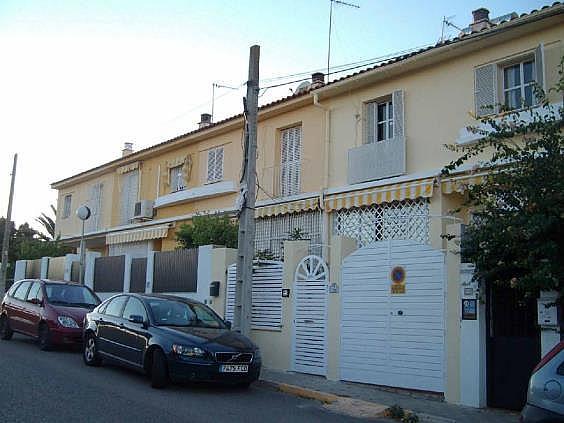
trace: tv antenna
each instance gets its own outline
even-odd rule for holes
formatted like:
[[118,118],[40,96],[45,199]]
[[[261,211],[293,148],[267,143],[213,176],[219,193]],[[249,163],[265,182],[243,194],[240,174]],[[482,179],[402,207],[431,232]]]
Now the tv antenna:
[[215,95],[215,89],[218,88],[226,88],[232,90],[237,90],[241,87],[233,87],[221,84],[214,82],[212,84],[212,94],[211,113],[211,121],[213,122],[214,111]]
[[359,9],[361,6],[354,4],[339,0],[330,0],[330,10],[329,21],[328,42],[327,65],[327,82],[329,82],[330,68],[330,60],[331,44],[332,22],[332,12],[334,3],[340,5]]
[[452,27],[459,30],[461,33],[463,30],[453,23],[452,19],[456,16],[454,15],[448,17],[444,16],[443,15],[442,26],[440,42],[443,42],[445,38],[444,35],[446,26],[447,27]]

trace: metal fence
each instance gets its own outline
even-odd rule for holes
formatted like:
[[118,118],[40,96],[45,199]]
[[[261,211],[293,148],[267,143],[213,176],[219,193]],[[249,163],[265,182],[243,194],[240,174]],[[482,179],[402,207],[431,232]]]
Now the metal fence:
[[26,278],[40,278],[41,276],[41,259],[37,259],[33,260],[29,260],[27,261],[26,270]]
[[48,264],[48,271],[47,273],[48,279],[57,280],[63,280],[64,276],[64,269],[66,257],[60,257],[50,258]]
[[145,292],[146,279],[147,263],[147,258],[133,258],[131,262],[130,287],[130,292],[141,293]]
[[73,261],[71,264],[71,281],[74,282],[79,282],[80,276],[79,278],[80,270],[80,262],[78,261]]
[[100,257],[95,259],[94,278],[94,291],[99,292],[123,292],[123,281],[125,266],[125,256],[108,256],[106,257]]
[[309,254],[321,255],[321,251],[322,213],[318,210],[305,212],[293,213],[256,219],[255,251],[262,254],[266,253],[271,254],[273,258],[281,260],[283,257],[283,241],[295,239],[308,240],[310,244]]
[[153,292],[197,292],[198,251],[197,247],[192,249],[182,249],[173,251],[161,252],[155,253],[153,283]]

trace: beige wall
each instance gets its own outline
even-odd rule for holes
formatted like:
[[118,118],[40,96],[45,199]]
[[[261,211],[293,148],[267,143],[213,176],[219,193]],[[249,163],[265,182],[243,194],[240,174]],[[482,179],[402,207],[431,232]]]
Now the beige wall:
[[[275,184],[279,173],[280,147],[280,130],[298,124],[302,125],[302,191],[314,193],[322,189],[347,185],[347,150],[363,144],[364,118],[363,104],[367,101],[386,96],[399,89],[404,90],[407,174],[440,169],[458,155],[447,150],[443,145],[454,143],[461,129],[475,122],[470,115],[474,108],[474,68],[479,65],[506,60],[532,51],[541,41],[545,47],[545,63],[548,86],[553,86],[557,79],[557,66],[562,55],[563,25],[557,25],[535,33],[499,44],[484,44],[467,54],[396,76],[391,76],[361,89],[352,89],[339,96],[321,99],[321,106],[330,109],[329,140],[326,146],[326,115],[323,109],[312,104],[314,98],[306,96],[293,106],[293,102],[284,103],[278,112],[276,107],[261,112],[258,128],[258,149],[257,168],[260,184],[257,194],[259,200],[267,199],[278,193]],[[164,183],[168,162],[187,155],[192,155],[193,165],[188,188],[202,186],[206,183],[207,150],[220,145],[224,146],[224,180],[238,183],[242,158],[242,128],[236,121],[230,128],[215,131],[220,135],[208,136],[204,133],[186,137],[178,146],[142,159],[140,169],[140,199],[154,199],[171,191]],[[98,181],[104,181],[102,229],[117,226],[119,219],[119,180],[116,170],[124,162],[116,164],[103,175],[59,189],[58,211],[62,217],[62,199],[67,192],[73,195],[72,210],[88,200],[90,185]],[[156,219],[169,218],[233,207],[237,194],[231,193],[157,209]],[[80,223],[73,213],[68,219],[57,218],[57,229],[63,237],[80,234]],[[444,204],[432,204],[432,214],[443,215],[453,200],[446,200]],[[436,237],[445,228],[441,222],[432,227],[433,246],[440,247]],[[171,240],[163,240],[163,248],[172,246]],[[324,178],[328,177],[328,187],[324,186]],[[552,94],[551,101],[561,100]]]
[[[563,53],[562,42],[564,35],[564,25],[551,28],[502,44],[476,50],[472,53],[396,77],[392,77],[375,85],[348,93],[337,98],[321,101],[325,106],[331,108],[331,142],[329,164],[329,186],[334,187],[347,185],[347,168],[346,161],[348,150],[363,143],[363,130],[364,126],[363,103],[389,95],[395,90],[404,90],[404,105],[405,131],[407,142],[407,174],[442,168],[446,164],[457,156],[444,148],[444,144],[453,144],[462,128],[477,123],[470,115],[474,110],[474,68],[480,65],[501,61],[527,53],[531,53],[542,42],[545,48],[545,64],[548,88],[554,86],[558,79],[558,64]],[[562,100],[551,92],[550,100],[556,102]]]

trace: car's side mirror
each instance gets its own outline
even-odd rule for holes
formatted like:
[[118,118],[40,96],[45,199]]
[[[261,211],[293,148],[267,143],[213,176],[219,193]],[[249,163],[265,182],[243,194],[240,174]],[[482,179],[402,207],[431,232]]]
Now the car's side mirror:
[[29,300],[29,302],[35,305],[37,305],[42,306],[43,304],[42,300],[40,300],[37,298],[33,298]]
[[225,324],[229,330],[232,328],[232,324],[231,321],[224,321]]
[[145,323],[145,319],[140,315],[130,315],[129,317],[129,321],[133,323],[139,324],[143,324]]

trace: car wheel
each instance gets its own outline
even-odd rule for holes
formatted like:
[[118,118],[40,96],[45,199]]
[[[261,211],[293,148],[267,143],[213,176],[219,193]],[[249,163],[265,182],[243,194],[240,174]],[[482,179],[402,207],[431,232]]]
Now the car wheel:
[[48,327],[45,323],[41,323],[39,327],[38,334],[38,342],[40,350],[44,351],[48,351],[51,347],[50,332]]
[[168,382],[168,372],[167,367],[166,358],[164,354],[161,349],[155,349],[152,355],[151,376],[151,387],[158,389],[164,388]]
[[2,315],[1,317],[0,315],[0,339],[5,340],[9,340],[13,337],[13,332],[10,327],[8,319],[6,315]]
[[94,335],[90,333],[86,335],[83,350],[83,359],[85,364],[89,366],[99,366],[101,363],[101,358],[99,355],[97,348],[97,343]]

